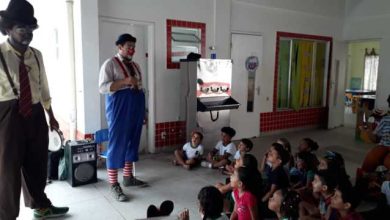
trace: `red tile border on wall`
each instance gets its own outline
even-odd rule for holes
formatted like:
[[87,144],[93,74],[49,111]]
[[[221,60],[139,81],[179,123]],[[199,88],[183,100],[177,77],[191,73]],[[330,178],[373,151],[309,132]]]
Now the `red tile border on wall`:
[[312,35],[294,33],[282,32],[277,32],[276,37],[275,61],[274,72],[273,106],[273,112],[260,113],[260,132],[266,132],[284,129],[292,128],[301,127],[309,125],[317,125],[325,127],[328,121],[328,107],[314,108],[302,109],[297,111],[293,110],[277,110],[278,65],[279,41],[281,37],[306,39],[326,41],[330,43],[330,54],[328,66],[327,92],[326,99],[326,106],[328,106],[329,92],[329,86],[331,69],[332,51],[332,44],[333,40],[332,37]]
[[297,111],[292,110],[282,111],[263,113],[260,114],[260,132],[266,132],[279,130],[300,127],[311,125],[316,125],[321,126],[327,123],[327,113],[328,111],[326,107],[322,108],[316,108],[304,109]]
[[174,121],[172,122],[168,122],[156,123],[155,138],[155,147],[157,148],[165,146],[170,146],[174,145],[183,144],[186,142],[186,122],[184,121]]
[[172,26],[182,27],[191,28],[200,28],[201,30],[201,56],[204,58],[206,55],[206,23],[194,22],[178,20],[168,19],[166,20],[167,44],[167,69],[179,69],[180,67],[180,63],[173,63],[171,58],[172,54],[171,40]]

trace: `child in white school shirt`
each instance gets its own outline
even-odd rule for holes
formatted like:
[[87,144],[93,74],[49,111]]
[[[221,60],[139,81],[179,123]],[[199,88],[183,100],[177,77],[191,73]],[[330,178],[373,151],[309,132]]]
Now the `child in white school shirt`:
[[214,149],[209,153],[207,157],[207,161],[203,161],[201,164],[203,167],[214,168],[224,167],[225,165],[230,164],[233,162],[235,153],[236,153],[236,147],[234,143],[232,142],[232,138],[235,136],[236,132],[233,128],[229,127],[223,127],[221,130],[221,139],[216,145]]
[[175,159],[172,161],[175,166],[180,165],[184,168],[189,170],[190,169],[199,164],[202,156],[204,152],[204,148],[202,144],[201,143],[203,139],[203,135],[201,132],[195,131],[193,131],[191,137],[191,141],[186,143],[181,149],[177,149],[174,153]]

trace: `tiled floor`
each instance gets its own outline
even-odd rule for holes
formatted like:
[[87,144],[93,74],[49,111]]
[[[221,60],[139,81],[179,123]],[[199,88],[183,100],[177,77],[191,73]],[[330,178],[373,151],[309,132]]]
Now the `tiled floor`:
[[[73,188],[66,182],[55,182],[47,186],[46,191],[49,197],[56,206],[70,206],[70,211],[68,215],[59,219],[86,220],[92,219],[97,220],[130,220],[146,217],[146,210],[149,204],[160,204],[164,199],[169,199],[175,201],[175,208],[173,213],[177,213],[184,208],[190,208],[191,219],[199,219],[196,196],[201,187],[225,180],[225,177],[217,171],[204,168],[199,168],[189,171],[171,165],[171,154],[163,153],[149,155],[142,155],[139,163],[137,163],[137,174],[140,178],[149,182],[151,186],[146,188],[140,188],[128,187],[123,190],[130,196],[130,201],[122,203],[116,202],[111,198],[109,193],[105,170],[102,169],[98,171],[98,176],[99,180],[96,184],[92,184]],[[356,168],[360,166],[366,152],[370,149],[371,145],[355,141],[354,136],[354,130],[351,128],[339,128],[331,130],[310,130],[290,132],[278,135],[271,135],[254,139],[255,146],[253,152],[259,160],[269,145],[278,137],[287,137],[291,142],[294,153],[301,137],[310,137],[318,142],[320,146],[317,155],[321,156],[325,150],[335,150],[343,154],[345,158],[348,173],[354,178]],[[19,219],[26,220],[33,219],[31,210],[25,207],[21,201],[21,210]]]

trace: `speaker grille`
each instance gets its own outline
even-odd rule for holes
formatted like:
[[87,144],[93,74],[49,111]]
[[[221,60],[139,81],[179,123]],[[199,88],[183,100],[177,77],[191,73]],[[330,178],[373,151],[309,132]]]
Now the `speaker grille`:
[[74,176],[76,180],[81,182],[85,182],[90,181],[94,174],[94,167],[91,165],[87,163],[83,163],[76,167],[74,171]]

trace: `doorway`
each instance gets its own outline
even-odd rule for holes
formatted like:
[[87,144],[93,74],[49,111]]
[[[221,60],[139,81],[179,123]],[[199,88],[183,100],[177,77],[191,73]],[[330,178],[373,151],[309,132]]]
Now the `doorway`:
[[[154,84],[154,25],[146,22],[141,22],[124,19],[120,19],[105,17],[100,17],[99,26],[99,52],[100,50],[99,58],[100,64],[117,53],[115,42],[118,36],[124,33],[128,33],[132,35],[137,39],[136,48],[136,52],[133,59],[139,64],[142,72],[143,86],[145,90],[145,98],[146,108],[148,111],[148,121],[144,124],[140,144],[140,152],[146,152],[155,153],[155,127],[154,129],[155,119]],[[101,105],[100,110],[101,124],[101,128],[107,128],[107,123],[105,115],[105,100],[104,96],[101,96]]]
[[[360,120],[359,111],[359,101],[362,96],[368,97],[371,96],[374,98],[371,102],[370,106],[368,106],[371,110],[375,105],[375,97],[378,72],[380,49],[380,40],[366,40],[364,41],[359,41],[349,42],[347,48],[348,52],[346,81],[345,86],[346,90],[345,95],[344,124],[344,126],[354,128],[356,127]],[[366,115],[364,120],[368,119],[369,115]]]
[[230,113],[231,119],[230,124],[237,132],[235,138],[239,139],[259,136],[260,132],[259,123],[260,125],[260,76],[262,69],[263,41],[263,37],[259,35],[245,34],[232,34],[232,38],[231,57],[233,61],[232,73],[232,96],[240,103],[240,107],[236,110],[232,110]]

